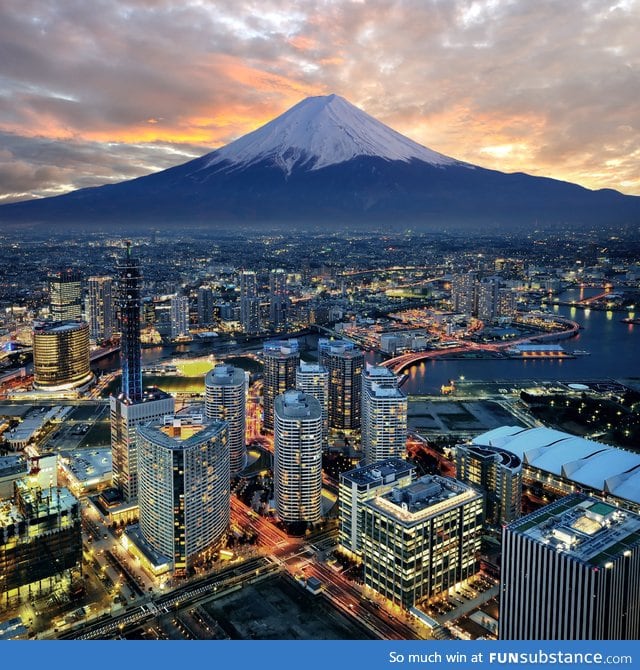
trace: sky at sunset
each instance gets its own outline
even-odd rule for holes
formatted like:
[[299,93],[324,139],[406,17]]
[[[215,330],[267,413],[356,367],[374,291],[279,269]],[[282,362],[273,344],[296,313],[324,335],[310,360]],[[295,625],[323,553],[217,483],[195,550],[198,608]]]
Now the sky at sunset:
[[217,148],[259,126],[307,96],[336,93],[417,142],[458,159],[507,172],[520,171],[572,181],[591,188],[609,187],[640,196],[640,1],[518,0],[447,1],[443,0],[370,1],[214,0],[4,0],[0,5],[0,203],[61,193],[78,188],[127,179],[175,165]]

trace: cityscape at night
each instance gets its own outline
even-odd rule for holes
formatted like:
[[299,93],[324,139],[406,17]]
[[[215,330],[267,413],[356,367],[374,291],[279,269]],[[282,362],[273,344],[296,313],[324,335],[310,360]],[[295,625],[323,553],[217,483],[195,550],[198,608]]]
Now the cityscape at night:
[[[112,643],[211,641],[230,652],[215,663],[240,667],[263,663],[263,651],[236,652],[269,641],[325,644],[308,667],[405,664],[460,665],[633,664],[625,645],[640,640],[640,211],[637,2],[530,3],[525,0],[228,2],[119,0],[94,3],[29,0],[0,7],[0,640],[34,641],[29,647],[109,641],[101,664],[117,662]],[[283,647],[267,664],[285,670],[301,664]]]
[[[2,366],[0,412],[2,419],[2,628],[6,637],[81,639],[518,639],[636,639],[637,623],[629,614],[636,594],[618,592],[615,580],[605,587],[609,620],[598,628],[535,628],[550,619],[555,597],[539,604],[537,621],[510,623],[525,585],[514,586],[518,534],[553,519],[558,529],[544,527],[569,562],[631,571],[640,535],[639,376],[630,364],[637,346],[640,264],[634,235],[586,229],[569,236],[543,229],[524,234],[474,237],[409,231],[380,237],[367,231],[339,232],[154,232],[127,240],[102,232],[82,237],[2,235]],[[578,523],[552,512],[570,500],[585,517]],[[586,621],[603,619],[589,610]]]

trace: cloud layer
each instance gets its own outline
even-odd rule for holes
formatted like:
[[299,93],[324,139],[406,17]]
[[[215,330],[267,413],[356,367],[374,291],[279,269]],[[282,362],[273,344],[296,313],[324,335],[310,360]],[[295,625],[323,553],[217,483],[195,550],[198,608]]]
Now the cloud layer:
[[455,158],[505,171],[521,171],[573,181],[592,188],[609,187],[640,195],[640,39],[640,3],[636,0],[567,2],[563,0],[403,0],[342,1],[142,0],[11,0],[0,5],[0,203],[125,179],[169,167],[216,148],[261,125],[305,96],[336,92],[412,139]]

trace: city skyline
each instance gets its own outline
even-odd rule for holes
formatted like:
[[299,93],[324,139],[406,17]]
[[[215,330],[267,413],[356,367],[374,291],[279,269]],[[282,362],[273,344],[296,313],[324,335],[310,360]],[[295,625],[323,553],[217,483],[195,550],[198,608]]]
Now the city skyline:
[[[576,628],[569,613],[547,630],[555,639],[615,639],[639,636],[636,593],[623,587],[637,573],[640,499],[637,483],[640,388],[634,367],[640,295],[637,232],[618,238],[609,231],[584,229],[579,234],[534,232],[463,239],[423,232],[386,234],[310,232],[296,237],[277,232],[206,234],[156,232],[129,241],[95,232],[81,245],[71,239],[26,237],[13,230],[1,236],[0,254],[13,259],[1,279],[0,476],[0,635],[68,639],[294,639],[535,639],[556,610],[538,587],[548,567],[569,580],[584,556],[601,571],[594,609],[586,580],[570,586],[583,623]],[[88,319],[108,295],[94,296],[96,278],[114,275],[115,328],[110,340],[90,342]],[[63,545],[65,526],[12,536],[14,521],[49,524],[60,496],[78,506],[74,545]],[[82,342],[30,349],[30,336],[39,337],[49,329],[54,339],[82,331]],[[543,550],[522,572],[515,556],[529,539]],[[522,589],[540,593],[540,614],[518,629],[529,601]],[[287,297],[286,331],[271,309],[276,292]],[[57,378],[85,374],[89,366],[95,375],[86,386],[69,388]],[[577,487],[583,492],[578,510],[557,521],[557,506],[571,506]],[[70,287],[51,281],[60,267],[72,268]],[[59,310],[81,306],[78,319],[58,322]],[[46,541],[53,558],[45,565],[38,558],[37,543]],[[248,328],[240,307],[249,297],[255,304]],[[45,369],[53,361],[57,385],[43,384]],[[616,606],[606,626],[596,620]]]
[[4,149],[0,154],[0,202],[61,193],[81,187],[119,181],[175,165],[223,145],[266,122],[306,96],[338,93],[412,139],[444,154],[488,168],[555,177],[595,188],[614,188],[630,194],[639,194],[636,87],[638,2],[590,3],[463,2],[380,5],[352,2],[284,4],[274,0],[256,13],[239,4],[173,3],[152,6],[132,1],[104,4],[99,23],[83,4],[37,3],[2,7],[1,36],[6,55],[2,60],[0,132]]

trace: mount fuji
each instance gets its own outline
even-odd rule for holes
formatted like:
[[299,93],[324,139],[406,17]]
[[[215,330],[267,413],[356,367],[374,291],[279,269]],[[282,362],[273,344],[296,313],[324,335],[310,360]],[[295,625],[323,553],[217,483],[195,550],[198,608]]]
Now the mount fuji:
[[614,224],[637,223],[640,219],[640,198],[607,189],[593,191],[571,183],[519,173],[509,174],[479,167],[438,153],[407,138],[336,95],[306,98],[267,124],[221,148],[176,167],[120,183],[82,189],[64,195],[9,204],[0,207],[0,222],[119,224],[201,224],[215,227],[231,223],[294,222],[298,225],[355,222],[436,227],[449,224],[479,224],[530,225],[534,223],[579,224]]

